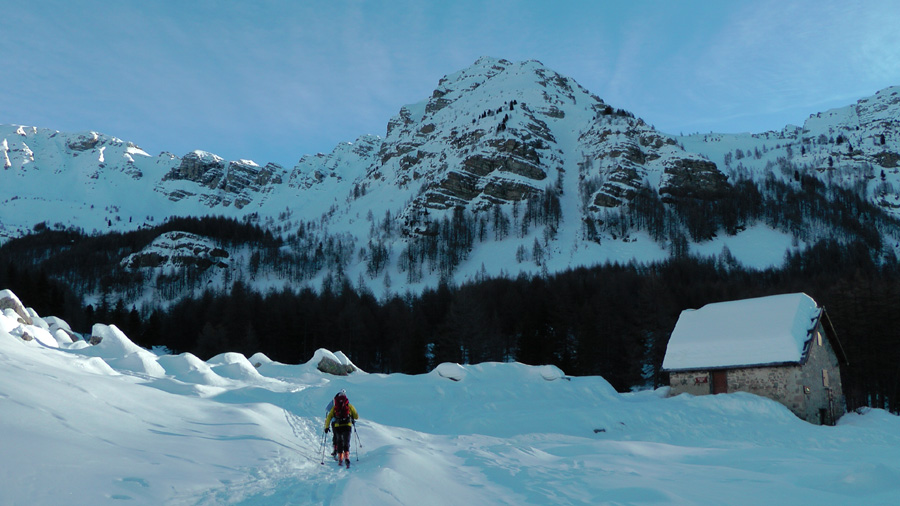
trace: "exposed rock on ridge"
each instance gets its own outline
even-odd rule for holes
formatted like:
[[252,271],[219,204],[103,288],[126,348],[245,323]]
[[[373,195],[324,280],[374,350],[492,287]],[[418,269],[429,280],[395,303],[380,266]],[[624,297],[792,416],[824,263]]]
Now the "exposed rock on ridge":
[[[241,209],[254,200],[258,195],[271,191],[273,185],[281,185],[283,169],[279,165],[270,163],[263,168],[252,162],[244,160],[228,162],[213,154],[201,151],[195,151],[182,158],[181,163],[164,176],[158,190],[166,193],[173,202],[199,194],[199,200],[209,207],[220,205],[227,207],[233,203],[236,208]],[[201,188],[167,188],[167,181],[185,181],[194,183]]]

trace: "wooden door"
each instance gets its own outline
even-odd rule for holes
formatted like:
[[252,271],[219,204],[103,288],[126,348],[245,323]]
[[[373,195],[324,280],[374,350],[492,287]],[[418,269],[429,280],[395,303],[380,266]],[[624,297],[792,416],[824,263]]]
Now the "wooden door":
[[712,393],[715,394],[723,393],[727,393],[727,380],[726,371],[722,370],[723,371],[713,371],[712,374],[713,378],[712,385]]

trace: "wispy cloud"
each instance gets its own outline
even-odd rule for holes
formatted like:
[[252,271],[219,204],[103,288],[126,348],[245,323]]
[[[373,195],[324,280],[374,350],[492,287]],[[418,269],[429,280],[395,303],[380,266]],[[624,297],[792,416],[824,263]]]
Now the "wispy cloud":
[[307,152],[323,151],[363,133],[383,133],[387,121],[404,104],[426,98],[442,75],[454,72],[484,55],[518,59],[537,59],[566,74],[617,107],[629,108],[666,131],[777,128],[824,107],[840,105],[892,84],[900,84],[900,40],[895,33],[900,11],[891,0],[877,0],[858,7],[830,0],[708,2],[699,0],[634,2],[455,1],[447,2],[336,0],[324,3],[265,0],[250,2],[124,2],[37,0],[3,7],[10,22],[0,42],[5,74],[0,83],[0,123],[20,122],[61,129],[96,129],[140,143],[149,151],[207,149],[230,158],[246,157],[289,164]]
[[880,23],[875,19],[898,11],[885,3],[861,8],[844,3],[824,1],[779,2],[767,1],[748,4],[730,14],[716,31],[709,34],[707,47],[698,54],[693,69],[696,92],[684,94],[698,110],[705,111],[706,122],[724,124],[740,118],[769,117],[783,125],[787,121],[800,122],[804,117],[786,118],[787,114],[814,113],[812,107],[840,105],[834,101],[854,99],[900,80],[900,67],[886,62],[896,62],[900,51],[897,37],[889,35],[892,23]]

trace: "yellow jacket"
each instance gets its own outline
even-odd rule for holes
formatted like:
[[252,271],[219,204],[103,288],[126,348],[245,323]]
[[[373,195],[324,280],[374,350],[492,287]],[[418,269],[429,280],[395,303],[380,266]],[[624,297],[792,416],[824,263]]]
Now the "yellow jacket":
[[[335,423],[335,427],[347,426],[351,426],[353,420],[357,420],[359,417],[357,412],[355,408],[352,404],[349,404],[349,409],[351,420],[351,422],[343,423]],[[329,411],[326,417],[325,422],[325,429],[329,428],[331,420],[334,416],[334,406]]]

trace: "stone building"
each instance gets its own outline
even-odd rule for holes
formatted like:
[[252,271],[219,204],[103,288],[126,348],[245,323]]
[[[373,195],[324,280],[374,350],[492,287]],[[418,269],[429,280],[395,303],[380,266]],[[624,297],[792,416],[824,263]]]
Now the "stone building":
[[847,365],[846,357],[825,310],[806,294],[796,293],[708,304],[696,310],[689,309],[682,312],[672,333],[663,363],[663,369],[670,373],[671,395],[683,393],[701,395],[743,391],[767,397],[782,403],[800,418],[814,424],[834,424],[846,410],[841,381],[840,365]]

